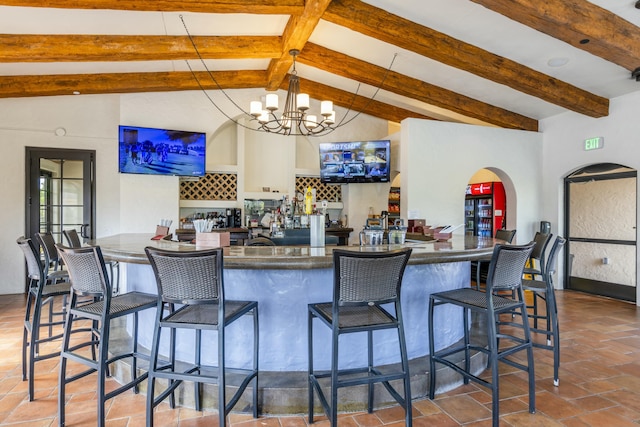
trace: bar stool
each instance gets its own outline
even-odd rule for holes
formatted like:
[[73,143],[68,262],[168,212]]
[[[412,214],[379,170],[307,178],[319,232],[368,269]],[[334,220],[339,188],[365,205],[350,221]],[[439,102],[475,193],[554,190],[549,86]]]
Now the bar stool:
[[[147,376],[146,372],[138,376],[138,359],[149,360],[148,356],[138,352],[137,334],[138,328],[138,312],[157,306],[157,296],[136,292],[130,292],[113,297],[102,253],[99,247],[68,248],[58,244],[57,248],[69,272],[71,280],[71,293],[65,326],[61,353],[58,396],[59,426],[65,426],[65,391],[68,384],[97,371],[97,425],[101,427],[105,426],[105,401],[133,387],[136,394],[138,386]],[[116,354],[109,349],[109,342],[112,320],[129,314],[133,314],[132,349]],[[131,381],[107,393],[105,381],[110,364],[123,359],[131,359]],[[69,360],[85,365],[89,368],[80,372],[74,371],[73,375],[67,377],[67,364]],[[89,320],[93,326],[87,329],[82,320]],[[79,300],[79,296],[92,298],[89,302]],[[75,336],[72,344],[71,334]],[[79,340],[84,337],[84,341]]]
[[[431,400],[435,397],[436,375],[436,362],[453,369],[463,376],[465,385],[471,380],[492,389],[492,408],[493,426],[499,427],[499,381],[498,362],[502,362],[528,373],[529,392],[529,413],[535,413],[535,384],[533,350],[527,314],[527,309],[522,290],[522,273],[526,262],[534,246],[534,242],[520,246],[499,244],[495,246],[489,266],[486,292],[468,288],[459,289],[431,294],[429,302],[429,321],[430,381],[429,396]],[[464,339],[462,344],[436,351],[434,339],[434,308],[444,304],[451,304],[462,307]],[[470,343],[469,330],[469,312],[473,312],[486,318],[487,346]],[[491,382],[472,374],[470,363],[471,351],[484,352],[488,357],[488,366],[491,371]],[[527,351],[527,365],[522,364],[509,357],[521,351]],[[464,352],[464,365],[460,366],[451,360],[450,356]],[[504,290],[515,290],[516,299],[499,296],[494,293]],[[509,314],[509,321],[500,321],[500,314]],[[522,320],[520,324],[511,318],[513,313],[521,314],[515,318]],[[501,330],[501,326],[508,326],[509,330]]]
[[[172,408],[174,390],[184,381],[194,381],[196,410],[201,410],[200,383],[218,384],[218,399],[219,427],[226,426],[226,417],[233,408],[249,384],[253,381],[253,417],[258,418],[258,342],[259,338],[258,305],[256,301],[225,300],[225,288],[223,278],[223,248],[189,252],[171,251],[148,247],[145,251],[155,274],[158,291],[157,316],[151,353],[147,398],[147,427],[153,426],[154,408],[170,394]],[[225,362],[225,339],[227,326],[246,315],[253,316],[253,364],[251,369],[237,369],[227,368]],[[176,333],[178,329],[194,330],[196,335],[194,360],[192,364],[180,362],[180,367],[175,359]],[[217,367],[205,366],[201,361],[201,335],[203,330],[217,331]],[[169,362],[159,361],[159,347],[163,328],[169,328],[170,335]],[[226,398],[226,377],[230,373],[238,374],[240,385],[227,404]],[[155,381],[160,378],[169,380],[168,387],[155,398]]]
[[48,232],[42,233],[35,233],[35,237],[42,249],[44,260],[45,272],[47,276],[47,280],[52,283],[68,280],[68,272],[62,268],[62,263],[56,247],[55,248],[56,243],[52,233]]
[[531,279],[535,279],[535,276],[542,276],[545,266],[545,256],[547,247],[551,240],[553,235],[551,234],[545,234],[537,231],[533,240],[535,243],[534,249],[533,249],[527,266],[525,266],[524,273],[526,275],[530,275]]
[[[113,291],[114,295],[119,294],[120,288],[120,270],[118,261],[105,261],[106,266],[107,265],[110,277],[110,282],[113,287]],[[63,237],[64,236],[68,246],[72,248],[77,248],[82,247],[82,243],[78,234],[75,229],[62,230]]]
[[[333,253],[334,281],[333,302],[308,304],[309,385],[309,423],[314,423],[314,397],[316,392],[332,427],[337,425],[338,388],[368,384],[368,412],[373,413],[374,383],[382,383],[391,395],[405,410],[405,426],[412,427],[412,411],[409,367],[400,300],[400,291],[405,268],[411,254],[411,249],[407,249],[387,252],[358,252],[335,249]],[[338,350],[340,335],[366,331],[368,342],[368,366],[360,368],[339,369]],[[374,365],[373,330],[397,329],[401,363],[400,369],[380,369]],[[332,330],[331,353],[331,372],[322,372],[314,370],[313,325],[315,317]],[[330,378],[330,395],[328,400],[321,387],[321,379]],[[389,383],[393,380],[403,380],[404,397]],[[391,304],[395,307],[392,313],[382,305]]]
[[[566,239],[558,235],[552,246],[542,272],[542,280],[523,280],[523,289],[526,291],[531,291],[533,295],[533,305],[527,308],[533,309],[533,314],[529,314],[529,317],[534,319],[534,327],[530,330],[535,333],[545,334],[547,338],[546,344],[533,342],[534,347],[546,349],[553,351],[554,364],[554,385],[559,386],[560,343],[559,336],[559,327],[555,294],[555,290],[553,282],[553,275],[556,271],[558,255],[566,243]],[[538,298],[543,300],[545,304],[545,314],[539,314],[538,309]],[[545,319],[546,329],[538,328],[537,323],[538,319]]]
[[[484,275],[486,281],[488,261],[471,261],[472,272],[472,276],[475,270],[476,282],[476,289],[480,290],[480,284]],[[498,229],[495,235],[495,239],[504,241],[508,243],[512,243],[514,238],[516,234],[516,230]]]
[[[62,339],[62,333],[53,334],[52,330],[53,326],[64,325],[64,317],[59,320],[53,321],[53,303],[55,297],[68,295],[70,290],[70,282],[49,283],[45,271],[45,266],[40,259],[39,251],[31,239],[20,237],[16,241],[24,254],[27,266],[28,289],[23,331],[22,354],[22,381],[28,380],[28,393],[29,401],[34,401],[34,380],[35,362],[60,356],[59,350],[48,353],[40,353],[40,344]],[[46,323],[41,321],[42,311],[44,305],[49,305],[49,319]],[[49,335],[45,337],[40,337],[40,330],[43,326],[49,328]],[[56,314],[61,315],[62,311]],[[27,358],[27,348],[29,353]]]

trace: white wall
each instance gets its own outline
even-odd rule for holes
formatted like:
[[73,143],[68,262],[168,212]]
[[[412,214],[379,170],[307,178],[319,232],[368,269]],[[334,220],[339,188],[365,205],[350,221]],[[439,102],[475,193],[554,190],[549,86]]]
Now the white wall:
[[[217,131],[229,121],[209,101],[201,91],[186,92],[67,96],[0,100],[0,146],[3,156],[3,165],[0,170],[1,194],[4,206],[0,211],[0,268],[5,273],[0,284],[0,294],[21,293],[24,288],[24,260],[14,241],[25,231],[25,147],[32,146],[96,150],[97,212],[97,237],[130,232],[153,232],[159,218],[171,219],[178,225],[179,213],[179,177],[118,174],[118,124],[207,132],[208,139],[213,139]],[[387,122],[362,114],[349,125],[323,138],[310,139],[307,153],[313,153],[314,158],[301,163],[314,166],[318,174],[317,143],[321,141],[346,141],[356,138],[383,138],[387,132]],[[236,162],[236,140],[230,140],[227,147],[208,145],[207,167],[223,164],[224,171]],[[261,90],[235,90],[229,92],[239,105],[247,105],[265,93]],[[220,93],[211,93],[212,97],[227,111],[233,111]],[[294,160],[288,159],[290,176],[295,174]],[[55,136],[55,130],[61,127],[66,129],[66,136]],[[276,168],[280,150],[272,150]],[[246,153],[251,159],[257,157],[265,161],[263,152],[259,156]],[[236,136],[236,131],[229,131],[230,139]],[[313,100],[311,108],[319,108]],[[266,177],[264,185],[271,186]],[[338,116],[345,111],[338,109]],[[280,174],[287,172],[279,168]]]
[[[488,168],[497,173],[505,184],[507,196],[509,222],[506,227],[517,229],[516,239],[518,243],[526,243],[532,239],[541,219],[542,135],[538,133],[479,126],[411,119],[402,121],[401,139],[402,143],[401,162],[401,214],[405,219],[409,216],[426,219],[428,225],[458,225],[464,223],[464,201],[466,188],[470,177],[480,169]],[[463,234],[464,230],[460,227],[455,234]]]
[[[574,113],[567,113],[544,120],[540,122],[540,129],[543,133],[543,192],[542,215],[552,221],[552,233],[564,234],[563,181],[566,176],[582,166],[598,163],[617,163],[637,170],[640,169],[640,150],[639,146],[640,122],[638,118],[637,109],[640,102],[640,92],[612,99],[608,117],[594,119]],[[583,151],[584,140],[596,136],[604,137],[604,149]],[[637,266],[640,259],[636,250],[636,283],[639,283]],[[637,294],[637,303],[640,304],[640,294]],[[636,218],[637,225],[640,221]]]
[[[119,96],[66,96],[60,97],[25,99],[0,99],[0,145],[3,159],[0,171],[1,193],[3,207],[0,211],[0,268],[3,272],[3,279],[0,283],[0,294],[19,293],[24,291],[24,257],[14,241],[25,232],[25,150],[26,146],[95,150],[99,161],[96,168],[97,192],[97,235],[110,235],[120,230],[120,182],[117,170],[117,128],[119,117]],[[60,127],[66,128],[66,136],[56,136],[54,130]]]
[[[610,116],[597,119],[569,113],[541,121],[541,133],[535,133],[431,121],[407,120],[403,122],[400,137],[403,145],[399,168],[402,173],[402,212],[405,218],[409,209],[432,224],[463,223],[464,190],[471,176],[480,169],[487,168],[512,181],[512,189],[517,205],[515,209],[519,243],[529,239],[537,229],[539,220],[551,220],[552,232],[562,234],[562,180],[567,174],[584,165],[603,162],[619,163],[636,169],[640,168],[638,140],[640,125],[636,112],[640,93],[611,100]],[[0,211],[0,269],[6,273],[0,284],[0,294],[22,292],[24,283],[22,255],[16,248],[15,239],[24,232],[24,146],[95,149],[97,153],[97,236],[103,236],[123,232],[153,230],[158,218],[178,219],[178,177],[123,176],[117,173],[117,125],[122,124],[204,131],[210,139],[227,119],[214,109],[201,92],[187,92],[91,96],[87,95],[0,100],[0,144],[4,159],[0,174],[3,207]],[[349,222],[358,232],[370,205],[376,212],[386,208],[386,190],[381,183],[370,186],[351,186],[347,192]],[[320,140],[331,141],[384,137],[388,132],[385,122],[362,116],[343,129]],[[605,149],[588,152],[582,150],[583,139],[594,136],[605,136]],[[264,91],[232,90],[234,100],[245,106]],[[317,164],[315,159],[306,161],[296,159],[297,169]],[[66,136],[57,137],[54,132],[60,126],[67,130]],[[320,141],[311,138],[308,153],[316,152],[311,146]]]

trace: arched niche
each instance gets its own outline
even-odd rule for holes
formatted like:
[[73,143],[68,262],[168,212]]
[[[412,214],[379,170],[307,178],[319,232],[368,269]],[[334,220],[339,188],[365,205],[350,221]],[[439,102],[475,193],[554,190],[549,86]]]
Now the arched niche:
[[506,219],[505,226],[506,229],[517,229],[517,199],[516,190],[510,177],[501,169],[493,167],[486,167],[475,172],[470,178],[468,183],[473,184],[487,182],[502,182],[504,188],[505,194]]

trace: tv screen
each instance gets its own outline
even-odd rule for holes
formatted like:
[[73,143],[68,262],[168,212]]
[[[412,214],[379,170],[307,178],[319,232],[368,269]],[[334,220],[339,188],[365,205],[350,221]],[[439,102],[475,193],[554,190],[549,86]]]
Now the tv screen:
[[119,173],[162,175],[191,176],[204,176],[206,167],[206,134],[201,132],[184,131],[128,126],[120,126],[119,127]]
[[319,144],[320,158],[320,171],[321,181],[327,183],[355,183],[388,182],[390,175],[389,169],[390,153],[390,140],[374,140],[368,141],[329,143],[323,143]]

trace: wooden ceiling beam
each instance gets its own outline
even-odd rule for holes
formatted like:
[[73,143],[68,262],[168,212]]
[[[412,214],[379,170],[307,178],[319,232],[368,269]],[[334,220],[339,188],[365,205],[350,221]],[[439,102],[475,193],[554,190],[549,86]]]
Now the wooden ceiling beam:
[[592,54],[619,65],[631,71],[640,66],[640,31],[638,27],[605,9],[585,0],[548,0],[542,1],[520,0],[470,0],[491,10]]
[[304,7],[304,0],[137,0],[133,1],[111,0],[0,0],[0,5],[7,6],[40,7],[74,9],[101,9],[143,11],[159,11],[163,12],[184,11],[203,13],[241,13],[264,14],[300,14]]
[[[0,62],[53,62],[120,61],[173,60],[188,59],[198,59],[194,48],[187,36],[73,35],[26,35],[0,34]],[[194,42],[203,59],[226,59],[271,58],[281,56],[282,37],[274,36],[193,36]]]
[[289,52],[293,49],[300,50],[304,47],[331,1],[332,0],[307,0],[303,12],[299,15],[292,15],[289,20],[282,36],[283,41],[281,55],[277,58],[272,59],[267,71],[268,79],[267,90],[274,90],[280,86],[293,63],[293,59]]
[[481,77],[507,86],[519,91],[579,113],[594,117],[602,117],[608,115],[609,107],[608,99],[601,97],[497,55],[434,30],[415,23],[358,0],[333,0],[323,16],[325,20],[400,47],[440,62],[474,74]]
[[[195,72],[198,82],[191,72],[158,72],[156,73],[115,73],[93,74],[75,74],[12,76],[0,76],[0,98],[44,96],[71,95],[77,92],[81,94],[96,94],[200,90],[199,80],[203,88],[209,90],[219,89],[207,72]],[[266,83],[266,73],[262,71],[218,71],[212,73],[219,85],[224,89],[263,88]]]
[[299,57],[299,62],[354,80],[376,87],[380,87],[387,91],[433,105],[466,116],[475,118],[501,127],[533,131],[538,131],[538,124],[537,120],[481,102],[449,90],[409,77],[314,44],[308,43]]
[[[219,88],[206,72],[196,72],[202,88],[190,72],[128,73],[82,74],[59,75],[0,76],[0,98],[16,98],[23,97],[73,95],[74,93],[85,94],[127,93],[199,90],[203,88],[207,90],[253,88],[264,88],[266,81],[266,71],[223,71],[213,73]],[[348,118],[352,117],[359,111],[386,120],[398,122],[408,117],[426,119],[432,118],[415,112],[359,96],[309,80],[301,79],[301,83],[312,98],[321,99],[328,97],[333,100],[336,105],[353,109]],[[286,83],[283,83],[282,89],[286,90]]]
[[[358,95],[309,80],[300,78],[300,84],[304,88],[304,92],[309,94],[311,98],[319,100],[326,99],[331,99],[334,104],[346,108],[352,108],[344,119],[349,120],[355,116],[359,112],[389,121],[398,123],[407,118],[416,118],[421,119],[434,120],[433,118],[416,112],[398,107]],[[284,81],[279,89],[287,90],[288,86],[288,81]],[[336,117],[336,123],[340,122],[343,117]]]

